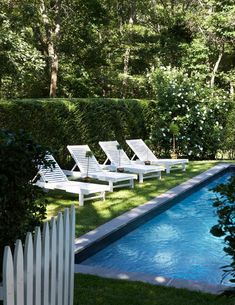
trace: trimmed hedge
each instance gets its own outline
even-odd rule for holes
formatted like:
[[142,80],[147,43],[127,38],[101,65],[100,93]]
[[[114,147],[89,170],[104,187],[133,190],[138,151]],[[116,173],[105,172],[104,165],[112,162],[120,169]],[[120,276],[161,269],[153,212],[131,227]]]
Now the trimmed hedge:
[[117,140],[126,148],[125,140],[129,138],[147,138],[150,130],[150,119],[152,110],[156,107],[155,101],[137,100],[107,99],[40,99],[0,101],[0,128],[4,128],[13,131],[23,129],[31,133],[37,142],[54,150],[58,160],[63,166],[68,164],[69,158],[66,146],[76,144],[88,144],[101,162],[106,158],[99,147],[98,142],[108,140]]

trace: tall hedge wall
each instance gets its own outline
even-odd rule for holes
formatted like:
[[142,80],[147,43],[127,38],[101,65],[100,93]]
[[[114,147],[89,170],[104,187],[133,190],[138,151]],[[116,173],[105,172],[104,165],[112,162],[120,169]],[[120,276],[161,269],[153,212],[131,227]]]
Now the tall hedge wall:
[[56,156],[58,160],[62,165],[66,165],[69,159],[66,147],[69,144],[88,144],[101,162],[105,157],[99,147],[98,142],[102,140],[118,140],[121,144],[125,146],[125,139],[132,138],[147,138],[149,131],[149,125],[152,107],[154,107],[155,102],[151,102],[143,100],[100,99],[48,99],[38,100],[14,100],[10,101],[0,100],[0,128],[3,128],[14,131],[20,129],[29,130],[38,142],[51,148],[56,151]]

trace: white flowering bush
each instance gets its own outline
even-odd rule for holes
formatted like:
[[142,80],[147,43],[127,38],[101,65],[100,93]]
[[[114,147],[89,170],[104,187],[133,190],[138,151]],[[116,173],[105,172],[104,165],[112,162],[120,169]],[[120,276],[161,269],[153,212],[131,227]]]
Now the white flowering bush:
[[169,126],[173,122],[179,126],[179,134],[176,139],[176,151],[181,156],[186,156],[192,159],[214,159],[217,151],[221,147],[227,115],[231,106],[230,100],[225,92],[212,89],[201,82],[199,77],[196,76],[190,77],[181,70],[174,68],[166,67],[161,67],[153,71],[151,75],[151,80],[152,88],[157,100],[157,108],[151,123],[151,136],[152,144],[159,155],[169,155],[172,147],[172,137],[170,133]]

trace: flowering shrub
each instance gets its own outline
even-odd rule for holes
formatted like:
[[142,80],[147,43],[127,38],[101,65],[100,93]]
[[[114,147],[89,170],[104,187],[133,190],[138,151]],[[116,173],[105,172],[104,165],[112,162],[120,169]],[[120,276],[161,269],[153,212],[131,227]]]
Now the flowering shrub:
[[172,144],[172,136],[170,132],[170,124],[173,122],[179,126],[179,134],[176,138],[176,151],[181,156],[187,156],[191,159],[211,159],[215,158],[216,152],[220,147],[223,134],[223,129],[226,123],[226,119],[227,113],[231,107],[228,96],[225,92],[212,89],[202,83],[197,76],[190,77],[181,70],[174,68],[167,68],[161,67],[152,72],[151,77],[151,84],[157,100],[157,108],[151,124],[151,139],[156,151],[159,155],[169,155]]

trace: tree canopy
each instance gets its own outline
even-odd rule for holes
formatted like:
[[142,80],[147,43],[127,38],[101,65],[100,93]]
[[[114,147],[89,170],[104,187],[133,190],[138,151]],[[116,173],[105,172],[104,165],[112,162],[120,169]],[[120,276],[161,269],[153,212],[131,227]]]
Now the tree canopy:
[[102,97],[140,98],[144,97],[153,98],[154,94],[150,81],[152,72],[161,66],[168,66],[186,71],[190,75],[198,74],[203,81],[211,87],[221,88],[233,94],[235,79],[234,73],[235,59],[234,43],[235,39],[234,23],[235,7],[234,0],[181,0],[177,1],[169,0],[164,1],[152,0],[89,0],[85,1],[77,0],[68,1],[64,0],[24,0],[20,1],[12,0],[3,0],[1,3],[0,18],[0,89],[1,97]]

